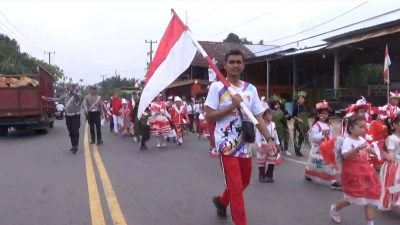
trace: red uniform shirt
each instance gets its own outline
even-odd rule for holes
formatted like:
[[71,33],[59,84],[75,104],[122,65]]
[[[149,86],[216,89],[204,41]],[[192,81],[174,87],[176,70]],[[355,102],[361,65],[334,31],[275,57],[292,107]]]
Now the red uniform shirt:
[[114,115],[118,115],[120,110],[122,107],[122,102],[120,98],[113,97],[112,102],[112,114]]
[[174,105],[171,109],[171,115],[172,121],[176,124],[182,124],[187,123],[184,120],[188,117],[188,113],[186,107],[182,106],[181,105],[178,109],[178,106]]

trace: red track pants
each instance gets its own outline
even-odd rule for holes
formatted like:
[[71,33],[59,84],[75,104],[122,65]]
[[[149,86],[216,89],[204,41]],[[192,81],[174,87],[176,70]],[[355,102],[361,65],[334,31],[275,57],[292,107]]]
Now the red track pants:
[[235,225],[247,225],[244,203],[243,191],[247,188],[250,182],[252,169],[252,158],[242,158],[227,156],[221,156],[221,161],[226,181],[226,188],[223,193],[219,198],[220,202],[226,207],[230,204],[232,218]]

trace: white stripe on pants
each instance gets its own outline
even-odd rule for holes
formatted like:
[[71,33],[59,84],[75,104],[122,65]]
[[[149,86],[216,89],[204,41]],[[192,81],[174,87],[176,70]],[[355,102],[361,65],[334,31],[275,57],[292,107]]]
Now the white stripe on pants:
[[119,123],[118,116],[116,115],[111,115],[113,116],[114,128],[114,133],[119,133],[119,129],[120,125]]

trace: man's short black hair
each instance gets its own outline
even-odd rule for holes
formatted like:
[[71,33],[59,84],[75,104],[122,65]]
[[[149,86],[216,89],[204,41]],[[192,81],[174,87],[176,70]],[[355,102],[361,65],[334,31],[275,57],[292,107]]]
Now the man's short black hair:
[[225,63],[227,63],[229,56],[234,55],[240,55],[242,58],[244,62],[244,54],[238,49],[233,49],[235,50],[230,50],[225,56],[225,60],[224,58]]

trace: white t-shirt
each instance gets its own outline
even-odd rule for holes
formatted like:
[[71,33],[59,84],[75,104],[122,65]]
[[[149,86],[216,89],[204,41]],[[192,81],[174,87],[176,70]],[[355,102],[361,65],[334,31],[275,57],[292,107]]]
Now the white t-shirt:
[[395,158],[396,161],[400,161],[400,138],[397,136],[393,134],[386,139],[385,143],[388,150],[394,150],[394,154]]
[[200,104],[198,103],[194,105],[194,112],[198,114],[202,111],[202,108]]
[[[271,136],[274,140],[274,142],[276,145],[280,145],[279,137],[278,136],[276,126],[274,122],[270,121],[268,125],[266,122],[266,126]],[[262,147],[260,146],[267,144],[267,142],[264,137],[258,129],[256,131],[256,143],[258,147]]]
[[332,132],[331,125],[326,123],[320,122],[318,121],[312,126],[310,134],[311,138],[313,143],[320,144],[325,138],[324,134],[326,133],[328,139],[331,139],[333,135]]
[[57,111],[60,112],[64,111],[65,109],[64,105],[62,104],[57,104],[56,107]]
[[194,112],[193,105],[192,104],[188,104],[187,107],[188,114],[193,114]]
[[343,143],[341,147],[341,153],[344,154],[356,148],[357,147],[366,143],[366,140],[362,137],[360,137],[356,140],[349,136],[346,136],[343,141]]
[[[247,144],[242,140],[241,131],[242,122],[237,109],[236,108],[233,112],[216,122],[216,127],[214,132],[217,151],[221,154],[226,155],[243,158],[251,158],[251,151],[248,144]],[[205,104],[207,106],[215,110],[221,110],[231,105],[232,101],[231,97],[226,87],[219,81],[211,84]],[[258,96],[257,89],[251,84],[241,81],[241,87],[236,87],[232,86],[242,97],[243,101],[253,114],[254,115],[260,115],[263,111],[260,100]],[[243,112],[244,120],[248,119],[247,117]]]

